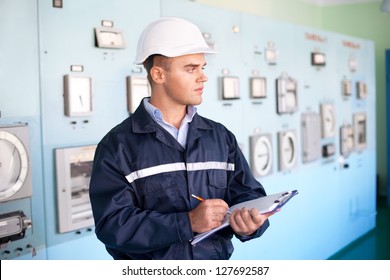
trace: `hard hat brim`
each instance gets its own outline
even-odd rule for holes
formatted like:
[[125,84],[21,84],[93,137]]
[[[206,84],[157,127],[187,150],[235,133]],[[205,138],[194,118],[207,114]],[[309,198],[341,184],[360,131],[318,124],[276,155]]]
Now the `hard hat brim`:
[[134,62],[135,64],[139,65],[143,64],[143,63],[149,56],[158,54],[161,55],[172,58],[175,57],[186,55],[195,54],[202,54],[200,53],[207,54],[216,54],[217,52],[213,49],[209,47],[205,48],[197,48],[190,50],[183,51],[181,52],[176,49],[166,50],[150,51],[150,50],[146,52],[148,54],[143,54],[139,56],[137,56]]

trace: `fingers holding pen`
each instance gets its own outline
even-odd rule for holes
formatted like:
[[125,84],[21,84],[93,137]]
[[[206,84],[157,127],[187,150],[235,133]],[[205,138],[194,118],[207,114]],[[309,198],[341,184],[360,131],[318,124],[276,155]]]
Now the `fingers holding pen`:
[[222,222],[226,215],[229,208],[226,202],[220,199],[206,199],[195,208],[189,212],[190,221],[193,231],[199,233],[204,232],[216,227],[220,226]]

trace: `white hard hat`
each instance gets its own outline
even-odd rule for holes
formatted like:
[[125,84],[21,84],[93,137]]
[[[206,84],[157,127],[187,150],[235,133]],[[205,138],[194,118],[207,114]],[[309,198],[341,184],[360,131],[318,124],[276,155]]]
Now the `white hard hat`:
[[188,54],[205,53],[216,53],[213,49],[209,47],[205,41],[201,32],[197,26],[186,20],[179,18],[167,17],[165,18],[161,18],[151,23],[145,28],[140,37],[137,48],[137,54],[135,60],[135,64],[142,64],[150,55],[157,54],[163,55],[169,57],[175,57]]

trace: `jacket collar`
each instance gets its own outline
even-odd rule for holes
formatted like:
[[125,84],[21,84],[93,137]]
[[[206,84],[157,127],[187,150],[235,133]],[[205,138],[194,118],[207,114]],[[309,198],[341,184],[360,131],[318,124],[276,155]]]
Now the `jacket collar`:
[[[134,133],[147,133],[156,132],[158,124],[152,119],[146,110],[142,100],[140,104],[132,116],[132,125]],[[196,113],[194,116],[190,126],[193,132],[198,129],[205,130],[212,129],[212,127],[200,116]]]

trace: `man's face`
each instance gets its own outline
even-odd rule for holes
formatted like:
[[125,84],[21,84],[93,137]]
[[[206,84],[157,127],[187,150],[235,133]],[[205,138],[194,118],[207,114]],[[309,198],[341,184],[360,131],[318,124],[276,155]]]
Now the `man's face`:
[[203,70],[206,64],[204,57],[204,54],[190,54],[169,59],[169,67],[164,71],[165,73],[164,86],[165,92],[168,98],[175,103],[182,105],[199,105],[202,101],[202,97],[204,84],[208,79]]

